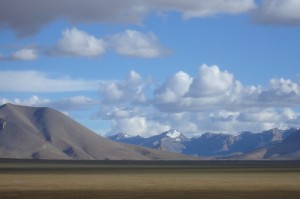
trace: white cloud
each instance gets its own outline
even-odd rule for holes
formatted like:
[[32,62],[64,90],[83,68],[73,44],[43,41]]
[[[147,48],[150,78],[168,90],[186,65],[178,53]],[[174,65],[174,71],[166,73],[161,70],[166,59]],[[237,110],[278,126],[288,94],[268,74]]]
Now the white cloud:
[[[138,134],[148,136],[174,128],[190,136],[205,132],[219,132],[236,133],[246,130],[257,132],[283,125],[295,125],[299,119],[299,115],[293,107],[299,103],[299,84],[288,79],[272,79],[268,88],[264,88],[257,86],[242,86],[240,82],[234,79],[233,75],[227,71],[223,71],[217,66],[210,66],[204,65],[199,68],[199,72],[193,77],[182,71],[174,74],[153,91],[149,82],[144,80],[137,72],[131,70],[126,80],[100,82],[100,99],[96,100],[82,95],[55,100],[44,99],[35,95],[27,99],[13,99],[1,98],[0,103],[10,102],[34,106],[49,106],[64,111],[90,109],[94,107],[100,107],[99,111],[92,118],[111,121],[111,127],[109,133],[123,132],[134,135]],[[77,85],[85,85],[89,87],[96,82],[67,79],[51,79],[44,74],[34,71],[20,71],[18,75],[13,77],[8,73],[0,73],[0,77],[7,77],[11,79],[16,79],[21,82],[23,91],[29,86],[26,82],[37,77],[42,78],[37,82],[43,82],[45,87],[59,82],[59,88],[69,90],[61,87],[63,81],[69,81],[78,89]],[[30,87],[31,92],[37,92],[36,88]],[[192,89],[196,94],[190,95]],[[214,82],[209,86],[209,80]],[[51,90],[51,86],[46,88]],[[24,79],[27,75],[28,79]]]
[[[191,77],[185,73],[186,80],[182,79],[178,81],[181,86],[176,90],[174,81],[168,80],[155,90],[154,95],[154,104],[160,111],[171,112],[197,112],[207,110],[217,110],[221,109],[234,110],[238,110],[247,107],[294,107],[300,105],[300,83],[294,82],[288,79],[271,79],[270,84],[268,88],[263,88],[260,86],[243,86],[240,81],[236,80],[233,75],[227,71],[221,71],[218,66],[212,66],[202,65],[199,69],[199,74],[195,77]],[[184,86],[184,92],[177,92],[182,90]],[[175,78],[179,73],[170,78]]]
[[172,112],[195,111],[199,111],[209,109],[218,109],[221,107],[229,107],[234,103],[238,103],[240,100],[240,98],[243,88],[240,82],[234,79],[233,75],[226,71],[221,71],[218,66],[212,66],[202,65],[199,69],[198,76],[192,78],[185,74],[185,79],[181,80],[181,84],[184,85],[184,92],[179,93],[174,91],[172,82],[167,82],[165,83],[155,91],[154,100],[155,105],[162,111]]
[[62,34],[62,38],[60,40],[53,48],[49,50],[49,54],[52,55],[76,56],[95,57],[100,56],[105,53],[106,49],[106,45],[104,40],[102,39],[97,39],[93,36],[83,31],[79,30],[75,28],[71,28],[73,29],[68,29],[64,30]]
[[230,95],[235,83],[233,75],[226,71],[220,71],[219,67],[215,65],[213,66],[202,65],[199,69],[199,72],[198,77],[194,78],[192,83],[190,86],[188,95],[191,97],[206,97],[223,95],[227,96]]
[[100,82],[95,80],[72,79],[69,77],[57,78],[53,78],[48,76],[44,73],[37,71],[29,71],[0,71],[0,91],[3,92],[45,92],[43,93],[52,92],[64,92],[75,91],[94,90],[98,90]]
[[296,114],[294,111],[289,108],[282,108],[284,109],[277,110],[273,108],[267,108],[263,109],[259,108],[260,109],[254,108],[253,108],[245,111],[241,112],[237,118],[237,120],[245,122],[258,122],[275,123],[280,124],[280,122],[285,121],[292,120],[290,119],[295,119]]
[[123,81],[111,81],[103,82],[100,86],[100,94],[102,98],[102,101],[107,104],[123,103],[136,104],[142,104],[147,103],[147,97],[144,92],[144,90],[147,86],[148,83],[143,81],[138,73],[134,71],[130,71],[127,80]]
[[102,105],[100,111],[92,117],[95,119],[100,118],[103,120],[121,119],[124,119],[132,117],[136,115],[134,110],[128,109],[129,108],[115,107],[114,105],[114,107]]
[[110,41],[112,46],[115,50],[118,53],[122,55],[139,57],[144,58],[153,58],[161,56],[166,54],[167,50],[159,44],[159,43],[155,35],[152,33],[145,34],[141,32],[133,30],[127,30],[123,32],[112,36],[109,40]]
[[112,122],[112,127],[111,131],[113,132],[120,133],[126,133],[132,135],[142,134],[142,135],[146,133],[147,128],[147,124],[145,118],[143,117],[131,117],[133,118],[129,118],[114,120]]
[[50,101],[44,104],[44,105],[49,106],[53,108],[65,111],[69,111],[87,109],[93,107],[95,107],[99,105],[99,100],[92,99],[86,96],[80,95],[79,96],[75,96],[59,99],[60,100]]
[[299,84],[290,80],[282,79],[271,79],[269,88],[264,88],[260,86],[243,86],[232,74],[227,71],[223,71],[217,66],[212,66],[202,65],[197,76],[193,77],[183,72],[179,72],[170,77],[155,90],[153,98],[153,104],[158,110],[152,114],[152,120],[161,122],[173,128],[177,128],[183,132],[190,135],[209,131],[235,133],[247,130],[257,132],[271,128],[278,127],[296,120],[298,114],[293,108],[298,106],[300,97],[299,94]]
[[183,96],[187,93],[192,82],[192,78],[186,73],[182,71],[178,72],[174,75],[167,79],[167,80],[163,85],[156,89],[154,93],[155,95],[155,99],[157,103],[170,103],[178,101],[178,97],[179,98]]
[[285,95],[283,96],[290,95],[299,95],[300,93],[300,87],[297,83],[290,81],[292,80],[286,79],[281,78],[279,79],[271,79],[270,82],[270,90],[274,91],[276,94],[276,95],[280,96]]
[[[177,72],[160,85],[152,90],[154,84],[149,85],[137,72],[131,71],[125,80],[103,82],[100,91],[101,100],[100,110],[94,115],[94,119],[99,119],[111,121],[111,127],[108,134],[123,132],[134,135],[150,136],[170,129],[175,128],[189,136],[195,135],[206,132],[217,132],[236,133],[247,130],[257,132],[286,125],[296,124],[299,119],[299,114],[294,108],[299,102],[299,84],[290,80],[284,79],[274,79],[270,80],[270,85],[266,88],[259,86],[243,86],[230,72],[222,70],[217,66],[213,66],[201,65],[198,72],[194,77],[182,71]],[[144,99],[140,101],[136,99]]]
[[27,1],[10,0],[8,1],[0,1],[0,22],[1,26],[6,28],[8,27],[16,31],[19,36],[28,36],[33,34],[40,30],[44,26],[51,22],[59,19],[63,19],[69,21],[74,24],[75,23],[120,23],[141,24],[142,19],[149,14],[154,13],[157,11],[161,12],[175,11],[181,13],[184,18],[201,17],[216,15],[220,13],[231,14],[236,14],[246,12],[254,8],[255,6],[254,0],[197,0],[189,0],[185,1],[179,0],[155,0],[151,1],[147,0],[128,0],[124,1],[114,0],[90,0],[88,3],[83,0],[46,1],[27,0]]
[[162,56],[166,54],[167,52],[166,48],[162,47],[159,42],[154,33],[147,33],[147,34],[134,30],[127,30],[123,32],[102,38],[96,38],[96,37],[76,28],[67,29],[62,32],[62,38],[58,41],[56,45],[46,51],[46,54],[53,56],[93,57],[102,56],[106,51],[110,49],[121,55],[138,57],[143,58],[154,58]]
[[116,119],[112,120],[112,125],[111,130],[108,134],[125,133],[131,135],[142,135],[146,137],[154,135],[157,135],[158,133],[170,130],[171,127],[167,125],[162,124],[161,122],[150,120],[148,120],[144,117],[130,117],[132,118]]
[[33,60],[37,58],[37,55],[36,50],[27,48],[23,49],[22,49],[16,52],[11,56],[13,60]]
[[298,0],[263,0],[261,5],[259,7],[253,14],[254,21],[264,24],[271,24],[292,25],[300,25],[300,1]]
[[[112,81],[102,82],[99,89],[100,99],[101,104],[99,111],[92,116],[93,119],[111,120],[112,124],[111,131],[109,132],[125,132],[129,134],[134,134],[138,132],[136,131],[144,132],[148,129],[146,116],[148,112],[147,110],[149,104],[147,95],[146,94],[149,82],[142,79],[142,78],[138,73],[134,71],[130,71],[126,80],[121,81]],[[127,129],[130,132],[126,132]],[[137,127],[137,129],[133,128]]]
[[198,135],[202,133],[208,132],[236,134],[243,131],[262,132],[260,131],[267,130],[277,127],[282,126],[282,124],[290,124],[298,114],[290,108],[279,108],[281,109],[269,108],[264,109],[262,108],[245,108],[236,111],[232,111],[223,109],[217,110],[212,110],[193,112],[169,113],[161,112],[157,113],[156,121],[160,121],[167,125],[177,129],[185,134],[189,136],[193,136]]
[[[181,71],[174,74],[167,79],[159,86],[153,87],[158,84],[150,82],[134,71],[130,72],[125,80],[97,81],[75,80],[66,78],[54,79],[36,71],[8,71],[0,72],[0,91],[37,92],[42,88],[52,92],[78,90],[88,88],[99,92],[99,99],[94,99],[81,95],[55,100],[50,100],[34,95],[27,99],[14,99],[0,98],[0,103],[10,102],[38,106],[49,106],[64,111],[81,110],[86,109],[91,110],[99,106],[99,111],[95,112],[92,119],[100,119],[111,123],[111,127],[107,132],[112,133],[123,132],[134,135],[138,134],[148,136],[175,128],[189,136],[205,132],[219,132],[236,133],[247,130],[257,132],[284,125],[298,126],[300,115],[297,109],[300,103],[300,83],[287,79],[271,79],[268,87],[254,86],[243,86],[230,72],[222,70],[217,66],[201,65],[197,74],[193,76]],[[43,87],[36,88],[32,85],[43,82]],[[30,84],[31,79],[40,78],[37,82]],[[64,86],[66,80],[68,87]]]
[[37,59],[38,55],[36,50],[31,48],[24,48],[22,49],[12,53],[11,55],[1,56],[0,54],[0,62],[1,60],[16,61],[29,61]]
[[269,83],[269,88],[264,90],[259,94],[258,99],[263,105],[267,105],[269,104],[274,106],[278,105],[285,106],[295,106],[300,105],[300,83],[296,83],[288,79],[279,78],[281,79],[271,79]]

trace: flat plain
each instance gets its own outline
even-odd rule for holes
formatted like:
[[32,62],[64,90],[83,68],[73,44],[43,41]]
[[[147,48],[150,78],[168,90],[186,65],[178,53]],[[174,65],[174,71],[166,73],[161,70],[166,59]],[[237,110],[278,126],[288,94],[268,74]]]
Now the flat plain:
[[57,199],[62,198],[152,198],[229,198],[270,198],[274,199],[281,198],[300,198],[300,161],[61,161],[39,160],[16,160],[2,159],[0,162],[0,198],[43,198],[47,199],[53,198]]

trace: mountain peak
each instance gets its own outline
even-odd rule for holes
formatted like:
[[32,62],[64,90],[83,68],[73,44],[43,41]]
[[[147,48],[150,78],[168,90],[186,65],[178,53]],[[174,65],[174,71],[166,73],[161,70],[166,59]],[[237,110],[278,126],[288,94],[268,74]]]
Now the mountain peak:
[[44,111],[47,110],[51,110],[57,112],[59,112],[51,108],[45,107],[35,107],[22,105],[10,103],[6,103],[2,105],[1,104],[0,109],[4,109],[12,111],[17,111],[17,112],[21,111],[21,112],[25,111],[29,111],[44,110]]
[[[0,106],[1,108],[4,107],[15,108],[22,107],[26,107],[28,106],[21,105],[10,103],[6,103]],[[31,106],[30,108],[32,108]]]
[[0,106],[1,109],[6,108],[10,108],[8,109],[12,108],[15,108],[20,107],[22,106],[10,103],[6,103]]

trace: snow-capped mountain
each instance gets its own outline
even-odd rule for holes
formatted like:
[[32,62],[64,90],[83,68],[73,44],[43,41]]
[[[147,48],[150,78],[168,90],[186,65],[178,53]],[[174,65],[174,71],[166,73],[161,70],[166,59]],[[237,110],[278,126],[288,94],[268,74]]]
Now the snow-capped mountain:
[[147,138],[139,136],[131,137],[118,134],[107,138],[115,141],[143,146],[158,149],[165,151],[169,151],[191,155],[197,156],[216,157],[224,157],[236,155],[241,155],[246,154],[264,147],[268,147],[276,145],[281,143],[287,138],[294,133],[300,129],[291,128],[283,130],[275,128],[260,133],[242,132],[237,135],[225,134],[205,133],[198,137],[188,138],[181,133],[175,129],[170,130],[154,136]]
[[147,138],[147,139],[143,144],[142,146],[159,149],[166,151],[170,151],[175,152],[182,153],[182,151],[185,147],[186,146],[182,143],[189,141],[189,139],[183,135],[183,134],[178,131],[174,129],[172,129],[172,130],[164,132],[158,135]]
[[137,136],[131,137],[125,134],[117,134],[112,136],[106,137],[114,141],[131,144],[148,147],[150,148],[159,149],[165,151],[169,151],[173,152],[182,153],[182,150],[186,147],[182,144],[190,140],[178,131],[174,129],[171,130],[167,131],[157,135],[148,138],[140,137],[142,136]]

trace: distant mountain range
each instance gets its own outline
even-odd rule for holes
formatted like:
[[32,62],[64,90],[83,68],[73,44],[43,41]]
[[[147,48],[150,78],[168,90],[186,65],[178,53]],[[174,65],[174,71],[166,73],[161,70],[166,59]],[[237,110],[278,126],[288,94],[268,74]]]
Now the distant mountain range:
[[172,130],[147,138],[139,136],[134,136],[132,137],[121,133],[107,137],[110,139],[119,142],[143,146],[161,150],[175,152],[194,156],[227,159],[300,159],[300,129],[292,128],[285,130],[281,130],[276,128],[259,133],[243,132],[237,135],[208,133],[203,134],[199,137],[188,138],[176,130]]
[[34,107],[21,106],[10,104],[0,105],[0,158],[40,159],[59,159],[82,160],[170,160],[191,160],[196,158],[190,156],[138,146],[124,144],[111,141],[91,131],[58,111],[45,107],[40,108]]

